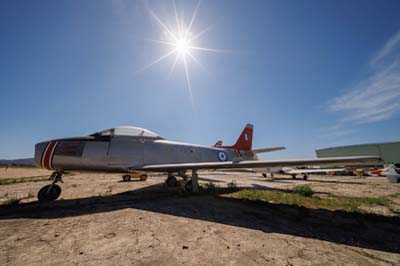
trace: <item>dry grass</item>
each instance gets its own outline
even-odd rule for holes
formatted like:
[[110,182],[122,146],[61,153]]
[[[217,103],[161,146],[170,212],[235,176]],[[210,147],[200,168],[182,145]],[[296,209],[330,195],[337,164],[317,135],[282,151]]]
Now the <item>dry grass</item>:
[[270,203],[294,205],[309,208],[318,208],[332,210],[340,210],[350,212],[357,212],[362,213],[366,211],[361,208],[363,206],[385,206],[389,208],[391,202],[389,199],[381,197],[377,198],[373,197],[354,197],[330,195],[326,197],[310,196],[306,196],[296,193],[273,191],[249,189],[245,189],[231,194],[232,197],[236,198],[253,200],[258,201],[265,201]]
[[0,185],[7,185],[20,183],[33,182],[37,182],[49,180],[49,177],[47,176],[33,176],[31,177],[26,177],[14,178],[10,178],[0,179]]
[[11,198],[7,200],[2,204],[10,206],[18,205],[20,203],[21,199],[19,198]]

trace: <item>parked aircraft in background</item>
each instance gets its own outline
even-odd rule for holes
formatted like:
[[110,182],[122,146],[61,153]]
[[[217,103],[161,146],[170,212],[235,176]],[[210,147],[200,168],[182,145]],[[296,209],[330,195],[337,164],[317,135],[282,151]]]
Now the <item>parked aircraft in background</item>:
[[273,168],[263,168],[257,169],[254,171],[262,173],[263,176],[266,177],[270,174],[272,179],[274,176],[274,174],[278,174],[289,175],[293,178],[291,179],[296,179],[297,175],[302,175],[303,179],[303,180],[307,180],[309,175],[312,174],[324,174],[340,172],[345,171],[345,169],[343,168],[333,168],[329,169],[321,168],[308,168],[300,169],[288,167],[277,167]]
[[54,171],[51,176],[53,183],[44,187],[37,193],[40,201],[51,201],[57,199],[61,193],[61,188],[55,183],[62,181],[61,177],[65,171],[86,171],[128,173],[138,171],[160,172],[167,173],[168,177],[166,181],[167,186],[177,184],[175,174],[182,171],[191,170],[193,175],[185,184],[186,190],[198,191],[198,170],[205,169],[248,168],[298,166],[342,164],[349,164],[357,162],[375,162],[380,161],[380,157],[370,156],[345,157],[310,159],[268,160],[257,160],[256,152],[264,149],[252,150],[253,125],[248,124],[243,131],[235,144],[231,146],[207,146],[166,140],[155,133],[143,128],[128,126],[117,127],[97,132],[88,136],[58,139],[42,142],[35,145],[35,165]]
[[370,176],[382,176],[381,174],[384,168],[380,168],[382,169],[376,169],[370,170],[367,174]]
[[389,165],[385,167],[385,168],[373,170],[370,171],[369,174],[374,175],[382,176],[386,176],[391,183],[396,183],[400,181],[400,168],[396,168],[396,166],[392,164]]

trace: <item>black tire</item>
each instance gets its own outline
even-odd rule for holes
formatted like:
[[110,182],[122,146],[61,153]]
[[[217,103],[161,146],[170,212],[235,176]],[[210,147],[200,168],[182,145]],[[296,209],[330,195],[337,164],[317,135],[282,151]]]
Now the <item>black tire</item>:
[[141,174],[140,177],[141,182],[142,181],[146,181],[148,176],[146,175],[148,174]]
[[165,182],[168,187],[175,187],[179,185],[179,184],[175,176],[168,176],[167,180]]
[[123,175],[123,177],[122,178],[124,182],[129,182],[131,180],[131,176],[129,175]]
[[[61,193],[61,189],[58,185],[54,184],[55,185],[47,185],[41,188],[39,191],[37,196],[39,201],[42,202],[48,202],[56,200],[60,195]],[[50,187],[50,191],[49,189]]]
[[266,173],[262,173],[262,175],[265,179],[267,176],[267,174]]
[[292,179],[296,179],[296,175],[292,175]]
[[186,182],[185,186],[185,190],[189,192],[192,192],[193,190],[193,185],[192,180],[188,180],[190,181]]
[[304,175],[303,178],[303,180],[307,180],[308,179],[308,175]]

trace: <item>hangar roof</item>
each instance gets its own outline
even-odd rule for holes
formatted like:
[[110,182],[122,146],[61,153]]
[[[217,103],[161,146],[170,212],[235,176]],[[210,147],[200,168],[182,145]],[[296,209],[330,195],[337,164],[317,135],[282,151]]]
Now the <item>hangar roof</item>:
[[400,141],[394,142],[371,143],[365,144],[361,144],[344,146],[340,146],[321,149],[317,149],[316,152],[318,158],[332,157],[351,156],[378,156],[382,159],[384,163],[389,164],[389,163],[400,164],[400,152],[399,154],[400,146]]
[[330,149],[345,148],[358,147],[363,146],[378,145],[395,144],[400,144],[400,141],[389,141],[387,142],[368,143],[358,144],[346,145],[338,146],[323,148],[318,148],[315,150],[325,150]]

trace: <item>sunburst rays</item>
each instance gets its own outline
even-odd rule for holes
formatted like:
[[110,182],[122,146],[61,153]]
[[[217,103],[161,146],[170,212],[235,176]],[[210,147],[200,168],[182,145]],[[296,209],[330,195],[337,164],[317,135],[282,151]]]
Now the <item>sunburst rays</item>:
[[193,33],[192,29],[198,13],[200,5],[200,0],[197,4],[189,22],[186,27],[183,17],[178,15],[177,9],[174,0],[173,5],[176,26],[170,28],[152,9],[148,8],[148,11],[151,17],[156,21],[160,28],[166,35],[166,39],[163,40],[159,39],[155,39],[147,40],[152,42],[167,46],[170,50],[139,70],[141,72],[168,58],[175,56],[175,58],[172,63],[169,73],[170,76],[174,71],[178,62],[182,63],[188,91],[193,109],[194,107],[194,103],[191,80],[190,78],[189,63],[194,62],[200,66],[203,70],[207,70],[205,68],[194,54],[195,51],[204,52],[224,52],[224,50],[199,46],[195,44],[195,41],[199,39],[205,33],[210,30],[210,27],[203,29],[197,33]]

